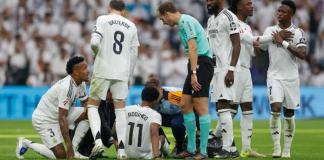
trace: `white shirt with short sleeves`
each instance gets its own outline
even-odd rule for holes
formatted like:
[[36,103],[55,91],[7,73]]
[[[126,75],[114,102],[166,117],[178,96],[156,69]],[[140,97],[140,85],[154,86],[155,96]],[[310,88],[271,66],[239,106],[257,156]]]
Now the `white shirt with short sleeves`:
[[[213,15],[208,19],[207,28],[207,34],[209,42],[209,45],[212,51],[216,56],[216,71],[219,70],[227,70],[230,65],[232,54],[233,46],[232,48],[232,43],[230,37],[230,35],[234,34],[239,33],[238,22],[238,20],[236,16],[230,11],[226,9],[223,9],[217,16]],[[237,70],[239,69],[239,65],[236,65]],[[236,64],[240,64],[239,62]]]
[[127,19],[119,15],[115,14],[111,14],[109,15],[105,15],[98,17],[92,36],[96,36],[100,38],[99,50],[96,56],[94,64],[94,77],[106,79],[112,79],[117,80],[128,81],[129,77],[132,73],[131,65],[135,59],[132,58],[134,51],[139,45],[137,33],[137,29],[134,23]]
[[59,108],[64,108],[62,109],[70,110],[71,107],[74,106],[75,101],[78,97],[81,101],[88,99],[86,92],[86,85],[87,84],[83,83],[78,86],[77,86],[75,82],[70,75],[69,75],[54,84],[42,97],[36,109],[34,110],[33,115],[33,120],[34,118],[39,120],[43,123],[58,123],[58,114]]
[[240,65],[246,68],[250,68],[251,66],[251,59],[254,54],[254,49],[252,45],[252,44],[249,43],[249,39],[252,37],[253,38],[252,30],[251,29],[249,25],[244,22],[239,20],[239,29],[241,41],[241,46],[240,55],[239,60],[240,58]]
[[[266,45],[262,46],[262,49],[266,50],[267,49],[269,53],[269,58],[270,62],[267,74],[268,78],[283,80],[299,79],[298,69],[300,61],[300,59],[292,54],[288,49],[286,49],[281,45],[279,45],[273,42],[271,42]],[[290,26],[290,27],[286,29],[294,34],[292,40],[288,41],[290,45],[292,45],[296,47],[306,46],[306,40],[304,32],[300,29],[293,25]],[[276,26],[267,27],[264,33],[264,35],[270,35],[274,32],[278,32],[282,30],[278,25],[274,25]]]
[[147,107],[143,107],[138,105],[133,105],[135,106],[127,106],[126,109],[127,129],[126,134],[126,138],[125,147],[128,158],[139,158],[150,159],[154,158],[151,139],[151,124],[154,123],[161,125],[162,123],[162,119],[160,114],[156,111],[151,108]]

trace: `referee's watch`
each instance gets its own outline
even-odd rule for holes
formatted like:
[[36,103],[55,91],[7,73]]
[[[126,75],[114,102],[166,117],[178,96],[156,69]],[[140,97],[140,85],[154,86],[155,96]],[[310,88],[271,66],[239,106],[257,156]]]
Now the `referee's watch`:
[[197,71],[195,70],[191,70],[191,75],[196,74],[197,74]]

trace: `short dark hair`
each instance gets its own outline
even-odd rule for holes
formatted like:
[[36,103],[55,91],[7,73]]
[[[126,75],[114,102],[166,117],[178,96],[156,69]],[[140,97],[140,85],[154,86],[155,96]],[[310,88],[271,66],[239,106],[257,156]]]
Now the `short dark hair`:
[[157,87],[147,86],[142,90],[141,97],[143,102],[144,101],[152,102],[158,99],[160,93],[159,92],[156,88]]
[[235,14],[237,14],[237,9],[238,11],[237,7],[238,3],[242,0],[231,0],[231,1],[230,5],[229,10]]
[[66,66],[66,70],[67,74],[71,75],[72,73],[73,75],[73,67],[78,64],[84,61],[85,59],[83,57],[79,56],[75,56],[75,57],[70,58],[67,63]]
[[175,5],[173,4],[175,3],[170,2],[166,2],[159,5],[161,6],[158,7],[158,11],[160,15],[163,15],[167,12],[175,13],[178,12],[178,11]]
[[145,83],[145,87],[153,87],[157,88],[161,86],[160,82],[156,77],[152,76],[153,77],[149,77],[148,81]]
[[121,0],[111,0],[109,4],[109,6],[113,9],[120,11],[123,11],[125,8],[125,3]]
[[296,7],[295,2],[294,2],[291,0],[284,0],[280,3],[283,5],[287,5],[293,12],[294,15],[296,11]]

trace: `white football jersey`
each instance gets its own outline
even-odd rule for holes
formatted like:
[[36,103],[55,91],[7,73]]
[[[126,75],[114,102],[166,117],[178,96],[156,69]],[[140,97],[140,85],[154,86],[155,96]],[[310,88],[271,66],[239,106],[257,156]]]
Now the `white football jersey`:
[[39,103],[33,113],[33,118],[38,118],[36,119],[40,120],[45,123],[58,123],[58,115],[59,107],[70,111],[70,107],[74,106],[75,101],[78,97],[81,101],[88,99],[86,92],[86,85],[87,84],[83,83],[78,86],[76,84],[70,75],[69,75],[55,83],[42,97]]
[[126,112],[127,126],[125,147],[127,155],[132,157],[128,157],[130,158],[143,158],[150,159],[154,157],[151,140],[151,131],[150,126],[153,122],[154,123],[161,125],[162,121],[161,115],[156,111],[148,107],[143,107],[139,105],[136,105],[132,106],[127,106],[126,108]]
[[[299,64],[300,59],[292,54],[288,49],[286,49],[281,45],[279,45],[273,42],[269,43],[266,43],[268,44],[262,46],[262,49],[267,50],[268,50],[269,54],[269,59],[270,61],[268,70],[267,74],[268,78],[279,79],[283,79],[287,80],[291,79],[295,79],[299,78],[298,70]],[[292,24],[290,27],[285,30],[287,30],[293,33],[294,33],[293,38],[289,41],[289,44],[295,46],[295,47],[306,46],[306,39],[303,31]],[[264,33],[264,35],[270,35],[274,32],[278,31],[278,32],[282,30],[278,25],[274,25],[276,26],[267,27]]]
[[249,42],[251,37],[253,37],[252,31],[249,25],[244,22],[239,20],[239,30],[241,42],[240,58],[239,56],[240,61],[240,65],[246,68],[250,68],[251,66],[251,59],[254,54],[254,49],[252,44],[250,43]]
[[93,76],[98,78],[111,79],[117,80],[128,81],[130,75],[132,75],[131,63],[132,59],[132,54],[139,45],[137,33],[137,29],[134,23],[127,19],[122,16],[115,14],[111,14],[107,15],[99,16],[94,29],[93,36],[100,36],[101,42],[99,45],[99,50],[95,58]]
[[[226,9],[223,9],[217,16],[213,15],[208,19],[207,28],[207,33],[209,44],[210,47],[213,53],[216,57],[216,70],[227,70],[230,65],[232,54],[232,43],[230,37],[230,35],[234,34],[239,33],[238,22],[238,20],[236,16],[230,11]],[[236,69],[239,70],[240,65],[236,65]],[[240,64],[239,62],[236,64]]]

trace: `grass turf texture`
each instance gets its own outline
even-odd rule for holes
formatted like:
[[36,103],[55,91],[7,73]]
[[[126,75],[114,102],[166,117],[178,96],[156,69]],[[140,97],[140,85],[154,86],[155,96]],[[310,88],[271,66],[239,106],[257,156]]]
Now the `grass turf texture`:
[[[324,129],[323,125],[324,123],[324,119],[316,119],[312,120],[296,120],[296,132],[292,147],[291,159],[298,160],[304,160],[308,159],[317,160],[324,160]],[[15,155],[16,141],[16,137],[23,136],[27,138],[36,142],[41,143],[41,141],[38,135],[34,130],[31,125],[31,121],[0,121],[0,160],[5,160],[16,159]],[[267,155],[267,158],[262,159],[271,159],[272,149],[272,141],[269,129],[268,121],[255,121],[254,126],[252,142],[252,146],[254,150]],[[236,143],[239,150],[241,145],[240,130],[239,122],[237,120],[234,125],[236,126],[234,131]],[[25,159],[46,159],[29,149],[25,155],[24,154]],[[114,147],[109,148],[111,149],[106,149],[105,154],[109,156],[111,159],[115,159],[115,154]],[[170,128],[165,128],[165,131],[172,143],[172,148],[174,144],[174,139],[171,132]],[[283,135],[282,133],[281,144],[283,148]],[[213,128],[215,128],[215,123],[213,123]],[[235,158],[238,159],[245,159],[243,158]],[[252,157],[247,159],[253,159]]]

